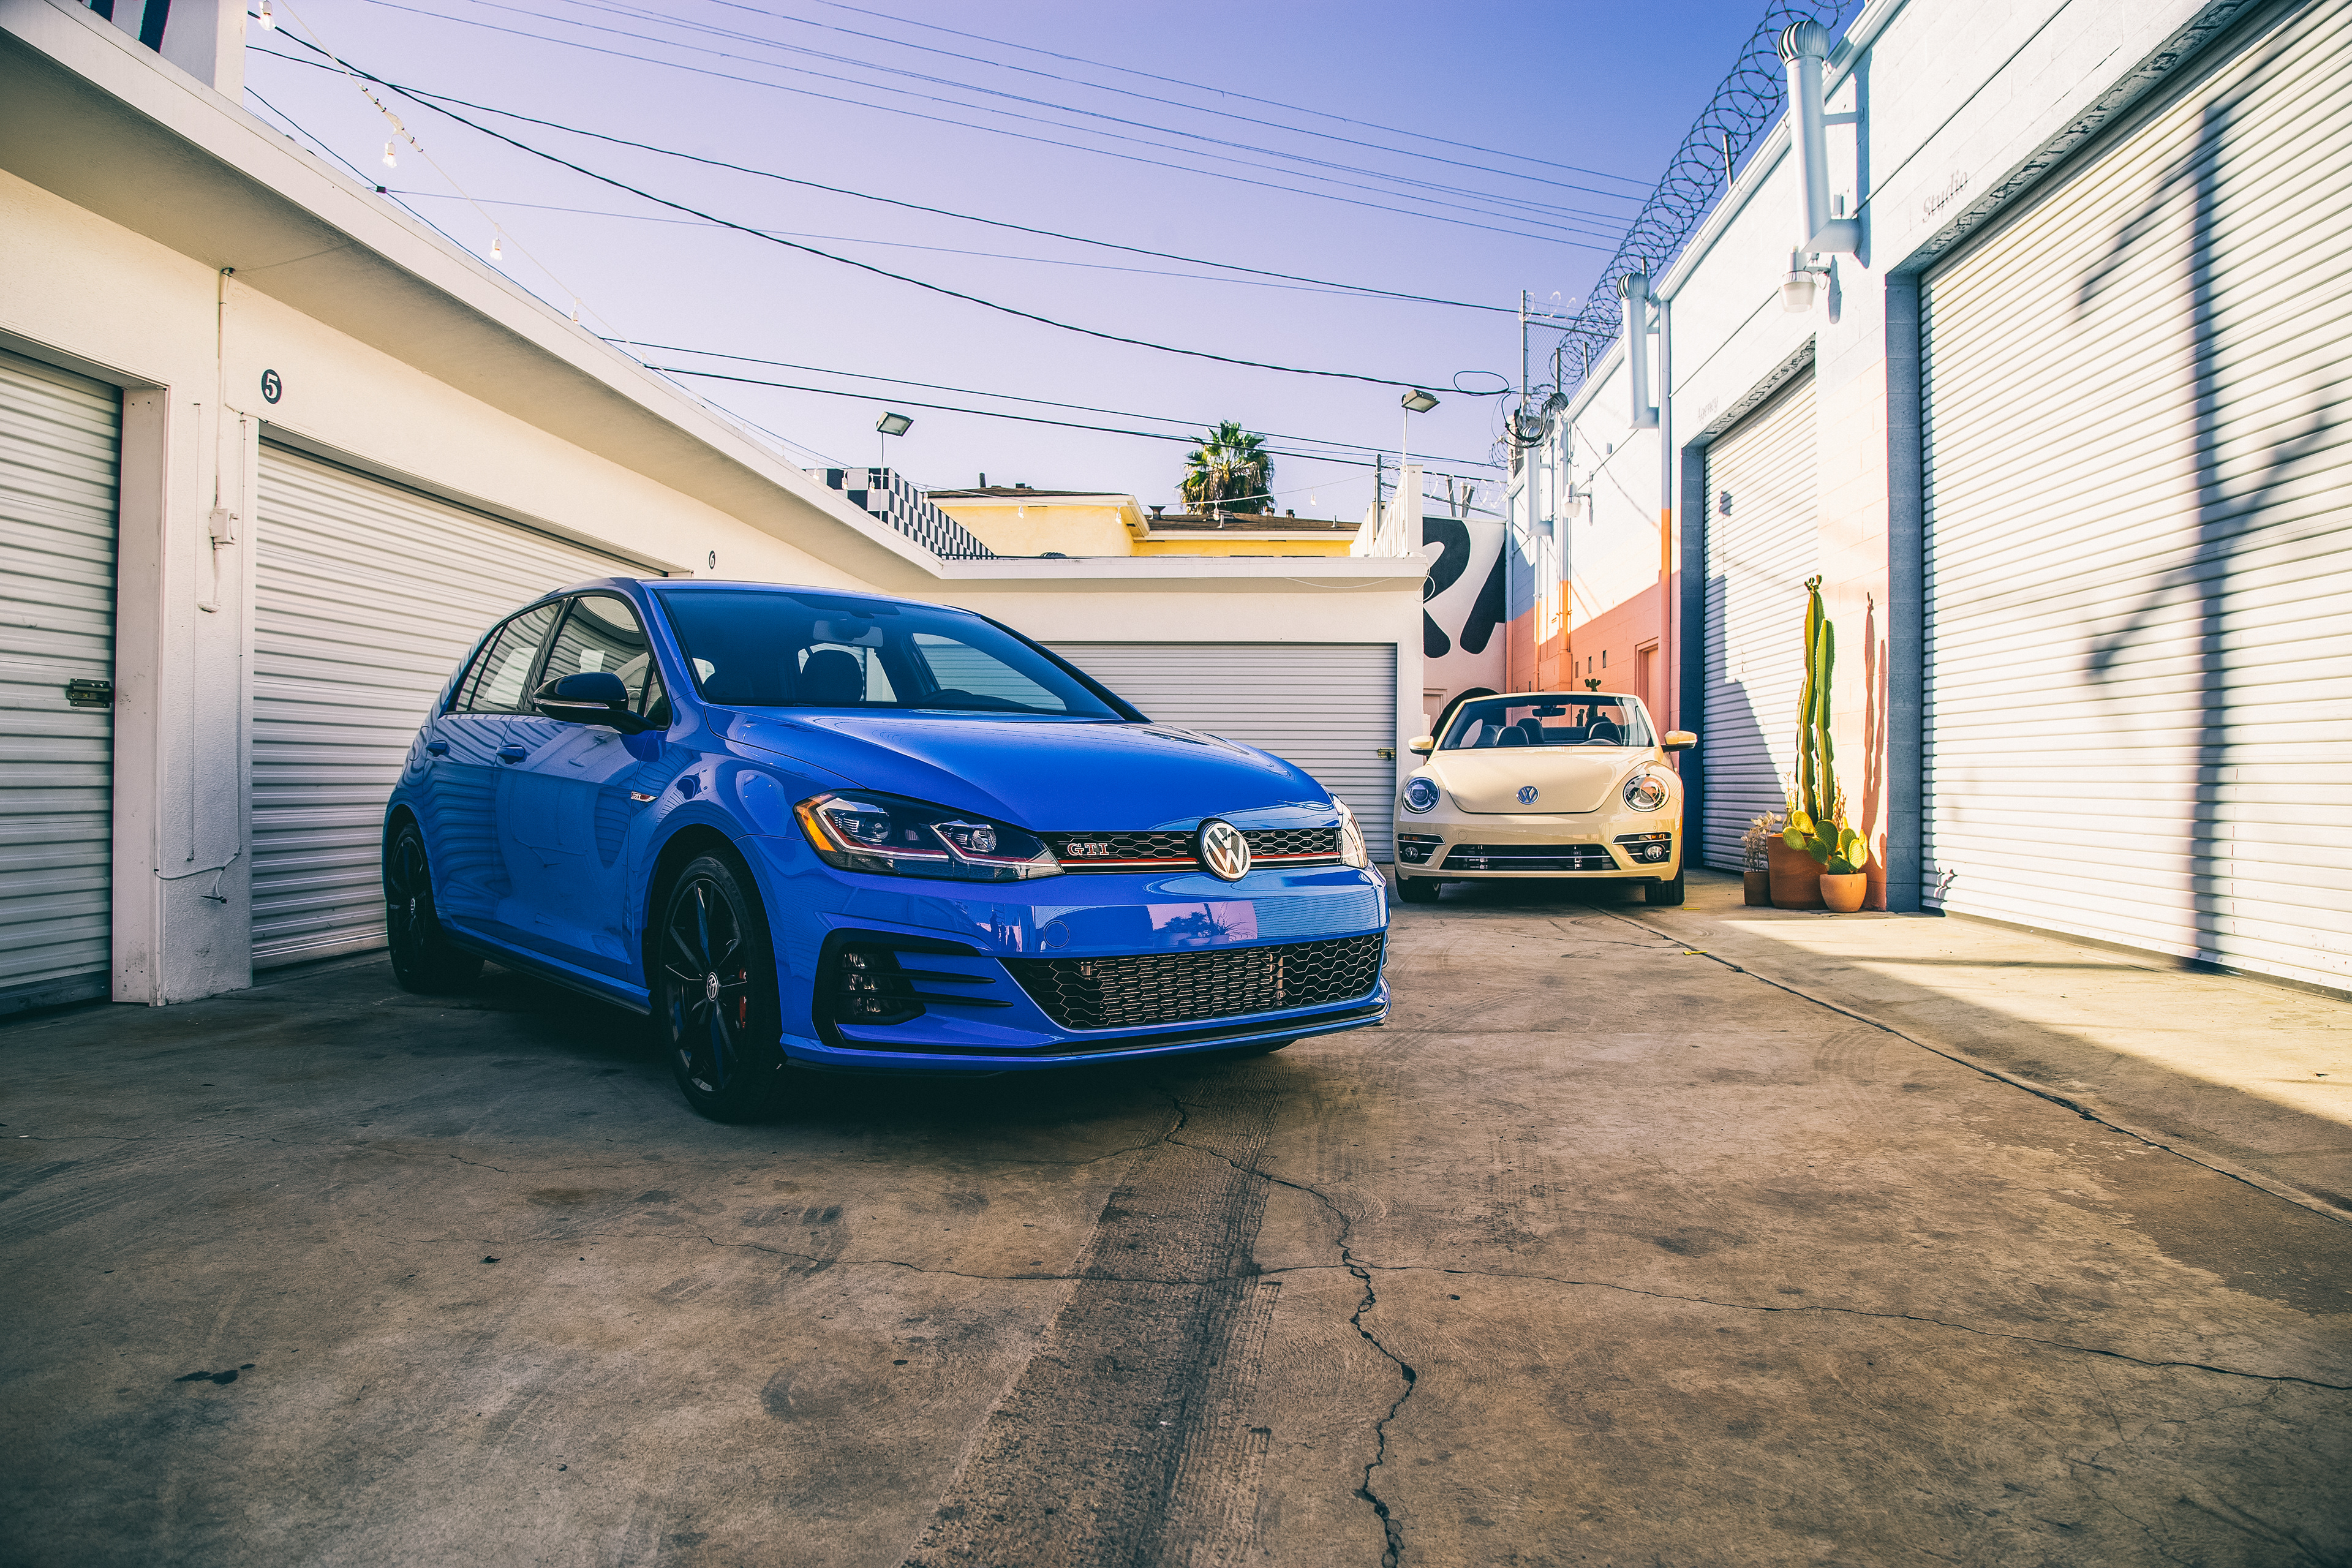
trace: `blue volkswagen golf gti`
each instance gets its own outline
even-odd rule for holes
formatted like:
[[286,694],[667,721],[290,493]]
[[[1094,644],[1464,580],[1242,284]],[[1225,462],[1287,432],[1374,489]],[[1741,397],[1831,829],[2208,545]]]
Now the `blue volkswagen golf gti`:
[[800,1069],[998,1073],[1148,1055],[1269,1052],[1301,1037],[1382,1021],[1385,889],[1347,806],[1288,762],[1209,734],[1157,725],[1064,659],[985,616],[940,605],[839,591],[699,581],[604,579],[551,595],[491,627],[443,691],[411,748],[384,820],[384,879],[391,959],[403,986],[430,994],[467,984],[486,958],[650,1015],[688,1101],[702,1113],[729,1120],[774,1111]]

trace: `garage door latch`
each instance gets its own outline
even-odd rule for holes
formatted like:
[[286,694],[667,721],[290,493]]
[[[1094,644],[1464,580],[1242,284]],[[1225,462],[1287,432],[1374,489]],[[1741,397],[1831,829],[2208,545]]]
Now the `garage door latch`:
[[77,679],[67,682],[64,690],[69,705],[79,708],[111,708],[114,699],[112,683],[108,680]]

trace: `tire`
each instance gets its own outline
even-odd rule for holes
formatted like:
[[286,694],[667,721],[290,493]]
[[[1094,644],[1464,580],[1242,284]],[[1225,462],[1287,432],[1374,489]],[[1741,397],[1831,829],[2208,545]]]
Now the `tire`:
[[682,1093],[692,1110],[716,1121],[742,1121],[772,1115],[782,1099],[787,1062],[782,1050],[778,973],[772,942],[747,870],[730,858],[707,853],[688,862],[665,887],[653,931],[652,1008],[656,1034]]
[[1645,905],[1655,907],[1675,907],[1684,905],[1685,897],[1685,882],[1684,873],[1680,869],[1671,881],[1651,883],[1646,886],[1643,896]]
[[1397,879],[1399,894],[1402,900],[1408,903],[1434,903],[1439,901],[1442,885],[1437,879],[1405,876],[1400,874]]
[[461,990],[479,977],[483,957],[455,946],[436,916],[427,857],[421,829],[413,819],[404,819],[384,853],[383,872],[388,945],[394,979],[404,991],[435,995]]

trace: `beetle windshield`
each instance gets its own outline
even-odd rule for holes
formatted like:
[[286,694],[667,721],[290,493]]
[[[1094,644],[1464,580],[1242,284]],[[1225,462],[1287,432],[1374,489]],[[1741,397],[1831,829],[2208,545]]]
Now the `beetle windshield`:
[[1104,695],[1040,650],[982,617],[941,606],[784,590],[711,589],[658,593],[702,698],[731,707],[799,707],[959,710],[1108,720],[1125,719]]
[[1646,715],[1638,702],[1629,697],[1597,693],[1581,696],[1499,697],[1465,702],[1456,711],[1440,745],[1443,751],[1540,745],[1590,745],[1621,747],[1648,747],[1656,743]]

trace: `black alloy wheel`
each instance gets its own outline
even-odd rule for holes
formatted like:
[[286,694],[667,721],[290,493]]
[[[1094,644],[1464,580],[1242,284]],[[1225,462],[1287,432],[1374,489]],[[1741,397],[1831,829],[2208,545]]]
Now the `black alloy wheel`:
[[1680,869],[1671,881],[1654,882],[1646,885],[1643,894],[1644,905],[1657,907],[1672,907],[1684,905],[1685,899],[1685,882],[1684,873]]
[[751,1120],[772,1113],[782,1097],[786,1064],[782,1049],[777,968],[770,935],[746,871],[717,855],[704,855],[687,864],[668,888],[655,932],[655,1017],[672,1070],[689,1106],[706,1117],[723,1121]]
[[484,960],[454,945],[438,919],[434,902],[428,859],[421,830],[414,820],[404,820],[385,851],[383,873],[388,946],[395,981],[404,990],[423,994],[444,994],[462,989],[478,977]]
[[1397,879],[1399,895],[1402,901],[1409,903],[1435,903],[1440,900],[1441,884],[1437,879],[1405,876],[1400,873]]

